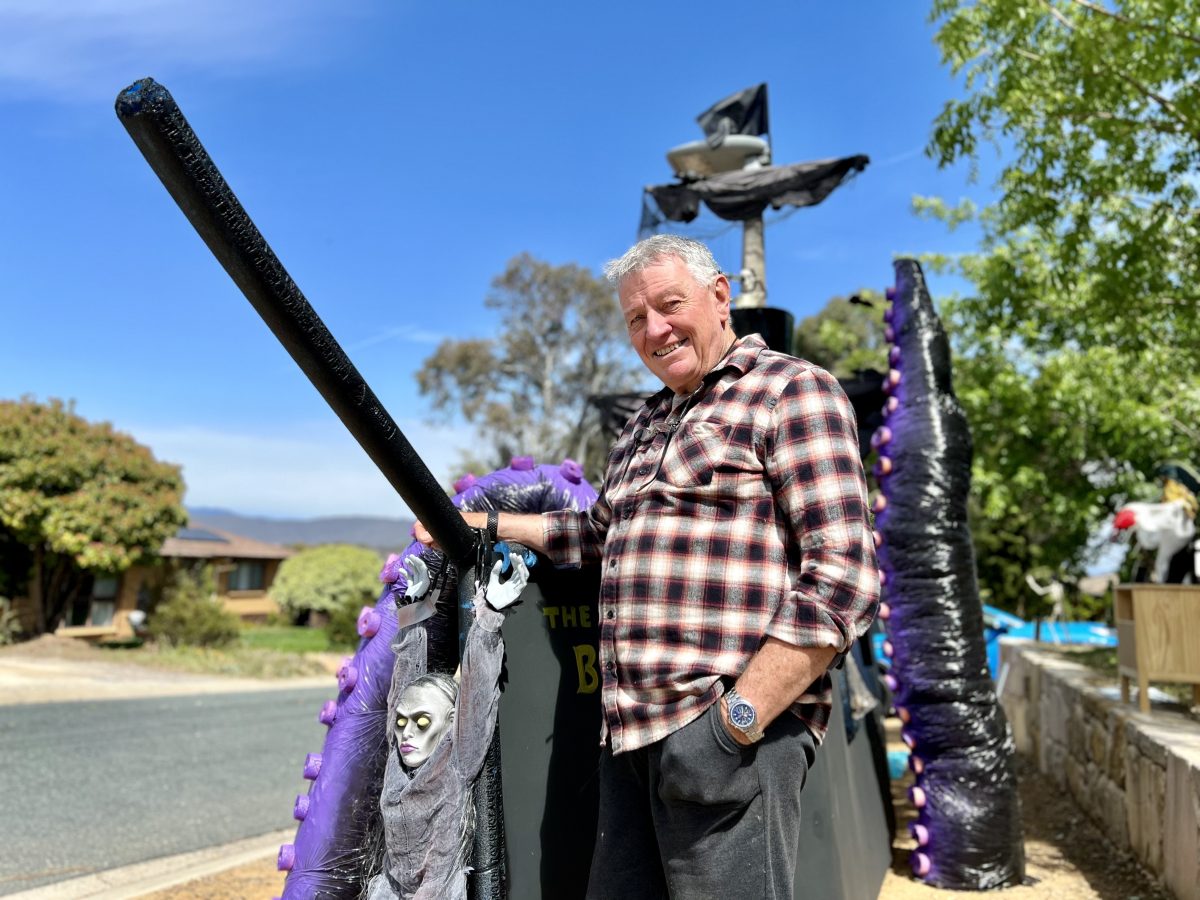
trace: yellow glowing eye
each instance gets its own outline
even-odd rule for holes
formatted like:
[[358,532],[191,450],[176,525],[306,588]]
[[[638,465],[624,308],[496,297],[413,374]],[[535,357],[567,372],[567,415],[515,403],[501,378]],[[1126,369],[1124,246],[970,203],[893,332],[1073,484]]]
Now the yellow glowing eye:
[[416,719],[416,723],[419,729],[426,730],[431,724],[431,719],[427,716],[420,716]]
[[399,716],[396,723],[398,727],[402,728],[406,726],[408,722],[408,717],[404,716]]

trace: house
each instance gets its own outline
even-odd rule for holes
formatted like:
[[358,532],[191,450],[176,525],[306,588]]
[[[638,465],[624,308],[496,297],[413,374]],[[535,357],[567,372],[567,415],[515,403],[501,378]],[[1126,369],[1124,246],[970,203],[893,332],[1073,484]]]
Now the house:
[[152,564],[134,566],[119,575],[94,577],[90,588],[68,607],[64,622],[55,633],[61,636],[96,639],[120,639],[134,636],[128,616],[137,609],[146,614],[153,608],[174,571],[181,567],[211,565],[215,580],[217,597],[222,604],[245,620],[260,620],[279,612],[279,607],[267,594],[282,561],[296,552],[283,546],[253,539],[211,527],[183,527],[176,536],[165,541],[159,553],[161,559]]

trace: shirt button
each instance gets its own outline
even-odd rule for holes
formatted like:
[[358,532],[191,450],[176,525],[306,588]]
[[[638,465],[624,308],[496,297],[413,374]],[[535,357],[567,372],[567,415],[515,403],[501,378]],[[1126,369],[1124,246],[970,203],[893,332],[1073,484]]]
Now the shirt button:
[[614,559],[611,559],[609,564],[611,569],[617,565],[617,561],[614,557]]
[[605,663],[605,670],[611,673],[615,670],[615,663],[611,660]]
[[611,608],[606,611],[606,619],[613,619],[615,616],[615,611]]

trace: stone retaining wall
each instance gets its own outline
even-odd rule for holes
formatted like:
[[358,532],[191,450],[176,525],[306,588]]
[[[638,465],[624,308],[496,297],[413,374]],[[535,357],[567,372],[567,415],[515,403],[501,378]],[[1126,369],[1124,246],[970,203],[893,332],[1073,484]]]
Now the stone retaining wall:
[[1115,845],[1130,850],[1148,868],[1159,876],[1180,900],[1200,900],[1200,724],[1185,714],[1157,709],[1146,715],[1138,712],[1135,704],[1121,704],[1115,682],[1108,683],[1093,671],[1031,643],[1005,640],[1001,645],[1001,700],[1010,721],[1018,751],[1037,763],[1039,769],[1065,789]]

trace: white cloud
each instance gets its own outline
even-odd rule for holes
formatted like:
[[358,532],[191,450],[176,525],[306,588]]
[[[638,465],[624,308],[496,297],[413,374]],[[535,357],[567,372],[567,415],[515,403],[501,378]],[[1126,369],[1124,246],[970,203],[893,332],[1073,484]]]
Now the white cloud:
[[0,90],[18,88],[26,98],[32,89],[64,97],[93,98],[99,95],[111,97],[124,85],[148,74],[184,68],[210,70],[280,59],[308,37],[320,39],[320,23],[341,16],[356,3],[333,4],[320,0],[290,0],[286,3],[246,3],[241,0],[5,0],[0,6]]
[[430,345],[440,344],[446,336],[436,332],[410,326],[397,326],[384,329],[347,347],[347,352],[353,352],[387,342],[394,341]]
[[923,155],[924,151],[924,145],[919,145],[900,153],[883,159],[878,161],[872,161],[870,168],[872,172],[898,164]]
[[[362,450],[337,420],[300,426],[290,426],[263,432],[240,432],[196,426],[169,427],[139,426],[128,429],[151,448],[157,458],[183,465],[187,505],[225,508],[239,513],[304,518],[331,515],[377,515],[408,518],[411,512]],[[401,420],[399,426],[439,482],[445,486],[458,473],[453,470],[460,452],[471,444],[474,436],[467,429],[436,427],[414,420]]]

